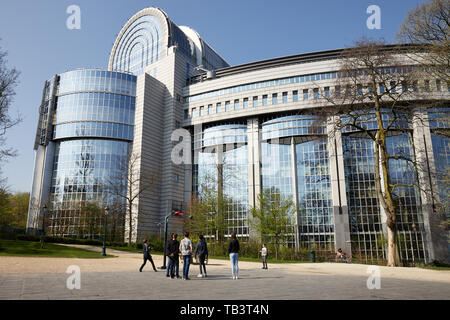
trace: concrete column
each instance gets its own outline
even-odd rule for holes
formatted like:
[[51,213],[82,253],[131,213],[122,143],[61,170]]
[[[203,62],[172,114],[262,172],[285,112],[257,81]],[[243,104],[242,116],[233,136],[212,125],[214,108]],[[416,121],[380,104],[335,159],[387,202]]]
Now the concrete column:
[[[291,141],[291,147],[292,163],[292,167],[293,191],[293,200],[296,207],[297,208],[298,208],[299,203],[298,196],[298,187],[297,168],[297,164],[296,149],[295,140],[292,136]],[[296,211],[295,220],[295,248],[297,251],[300,243],[299,230],[299,214],[298,210]]]
[[[248,197],[249,209],[259,206],[258,198],[261,193],[261,144],[259,124],[259,120],[256,118],[252,118],[247,120],[248,157]],[[251,226],[252,224],[252,216],[249,210],[249,214],[248,218],[249,222],[249,226],[250,238],[258,238],[259,236],[253,229]]]
[[429,126],[427,110],[424,108],[416,108],[413,124],[413,140],[416,160],[418,164],[418,175],[422,204],[422,212],[424,221],[425,237],[425,243],[428,254],[428,262],[435,260],[444,261],[449,259],[448,255],[447,238],[444,230],[438,226],[443,221],[436,212],[436,206],[439,202],[439,195],[437,187],[435,162],[431,137],[431,132]]
[[328,143],[329,163],[333,206],[334,226],[334,231],[335,245],[336,249],[341,248],[351,258],[351,252],[350,230],[346,192],[346,185],[343,154],[342,141],[342,136],[340,130],[335,130],[333,124],[335,119],[329,118],[327,127],[328,135]]

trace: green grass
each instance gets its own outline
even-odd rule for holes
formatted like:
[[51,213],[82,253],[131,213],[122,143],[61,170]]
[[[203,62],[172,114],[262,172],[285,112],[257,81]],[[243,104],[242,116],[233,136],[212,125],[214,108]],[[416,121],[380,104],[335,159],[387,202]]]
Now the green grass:
[[418,268],[433,270],[444,271],[450,271],[450,267],[440,266],[418,266]]
[[43,257],[66,258],[73,258],[96,259],[112,257],[115,256],[109,255],[103,257],[99,252],[95,252],[84,249],[69,247],[55,244],[47,243],[44,244],[44,248],[41,249],[40,242],[36,242],[13,240],[0,240],[0,256],[10,256],[33,257]]

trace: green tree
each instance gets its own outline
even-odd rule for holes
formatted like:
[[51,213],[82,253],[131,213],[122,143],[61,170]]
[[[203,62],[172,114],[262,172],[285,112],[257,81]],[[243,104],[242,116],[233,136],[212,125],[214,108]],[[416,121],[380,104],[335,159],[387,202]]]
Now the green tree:
[[28,214],[28,210],[30,198],[30,193],[20,192],[18,193],[9,195],[9,198],[12,221],[11,226],[15,228],[26,228]]
[[279,191],[275,187],[270,189],[264,189],[262,193],[258,196],[258,206],[251,209],[251,213],[254,219],[253,220],[254,227],[264,240],[268,240],[273,239],[275,247],[275,258],[278,259],[279,246],[284,242],[283,239],[287,234],[289,229],[292,224],[292,218],[295,211],[295,204],[291,199],[283,200]]

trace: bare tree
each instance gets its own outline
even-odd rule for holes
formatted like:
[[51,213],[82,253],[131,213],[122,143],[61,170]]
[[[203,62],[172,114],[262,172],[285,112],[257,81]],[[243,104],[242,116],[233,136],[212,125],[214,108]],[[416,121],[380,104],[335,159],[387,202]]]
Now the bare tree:
[[[127,160],[119,164],[118,170],[109,177],[104,186],[104,190],[115,203],[120,202],[120,200],[125,201],[125,210],[126,214],[125,218],[126,226],[128,233],[128,244],[131,245],[133,237],[133,232],[139,213],[139,209],[137,202],[140,196],[155,185],[159,176],[159,172],[142,172],[141,167],[141,158],[140,154],[131,152]],[[136,217],[134,212],[136,212]]]
[[405,57],[405,47],[399,46],[387,46],[382,42],[373,41],[364,38],[356,42],[354,47],[344,50],[339,63],[340,69],[335,84],[335,92],[327,92],[323,96],[331,107],[327,108],[328,112],[319,114],[319,121],[327,121],[332,130],[329,134],[343,130],[349,132],[354,131],[373,141],[374,151],[375,181],[377,196],[386,216],[386,222],[388,237],[388,266],[397,266],[401,264],[398,245],[397,224],[397,216],[400,207],[398,202],[397,189],[404,187],[412,187],[414,183],[410,181],[398,182],[392,177],[390,168],[392,161],[403,161],[416,171],[421,169],[419,164],[410,152],[395,152],[389,151],[387,140],[392,134],[410,132],[413,121],[421,121],[408,102],[417,99],[423,100],[419,93],[419,85],[414,77],[415,63]]
[[418,45],[417,50],[409,55],[410,57],[427,67],[425,75],[429,76],[431,73],[438,79],[448,82],[450,81],[449,75],[450,63],[450,41],[449,37],[450,15],[450,0],[431,0],[430,2],[424,3],[410,11],[407,17],[402,24],[396,37],[403,43],[412,43]]
[[6,64],[7,53],[2,51],[0,47],[0,145],[2,146],[0,149],[0,161],[15,156],[16,152],[13,148],[5,147],[6,135],[7,131],[22,121],[20,116],[14,117],[10,117],[9,110],[15,94],[15,88],[18,82],[19,72],[15,68],[9,69]]

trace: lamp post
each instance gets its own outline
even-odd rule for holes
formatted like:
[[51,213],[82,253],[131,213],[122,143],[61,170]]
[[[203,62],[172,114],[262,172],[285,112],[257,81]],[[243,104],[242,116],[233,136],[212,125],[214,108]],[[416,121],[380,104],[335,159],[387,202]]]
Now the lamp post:
[[109,211],[109,206],[105,207],[104,228],[103,246],[102,248],[102,256],[106,256],[106,234],[107,218]]
[[[181,212],[176,211],[172,211],[167,215],[165,217],[164,232],[165,236],[164,239],[163,258],[163,266],[160,267],[160,269],[166,269],[166,255],[165,253],[167,245],[167,241],[168,225],[169,218],[172,216],[183,216],[183,213]],[[192,215],[190,218],[192,219]]]
[[43,215],[42,228],[40,240],[41,250],[44,246],[45,228],[45,222],[46,216],[47,206],[45,203],[42,208],[43,210]]

